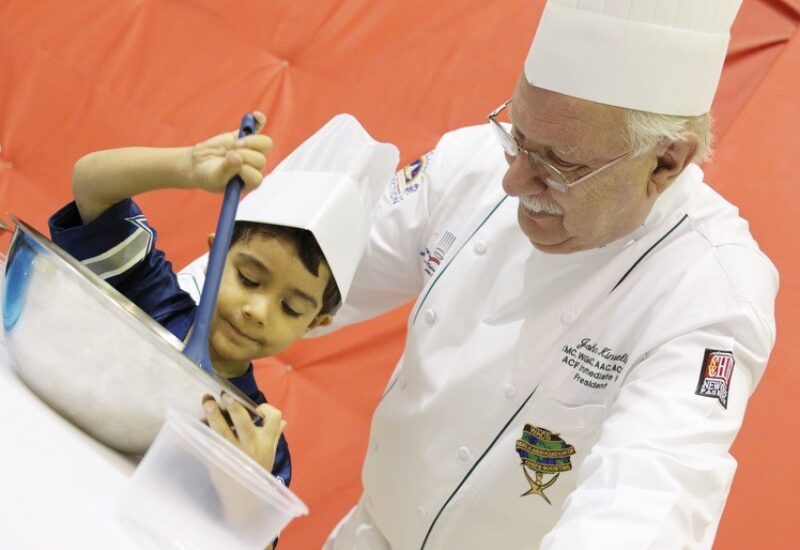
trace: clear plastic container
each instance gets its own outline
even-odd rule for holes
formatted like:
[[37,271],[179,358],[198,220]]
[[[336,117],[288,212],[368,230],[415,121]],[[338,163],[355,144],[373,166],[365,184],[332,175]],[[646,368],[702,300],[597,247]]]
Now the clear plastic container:
[[170,409],[163,427],[131,478],[121,498],[120,519],[132,536],[146,548],[205,549],[264,549],[293,518],[309,513],[305,504],[281,482],[243,453],[200,421],[182,412]]

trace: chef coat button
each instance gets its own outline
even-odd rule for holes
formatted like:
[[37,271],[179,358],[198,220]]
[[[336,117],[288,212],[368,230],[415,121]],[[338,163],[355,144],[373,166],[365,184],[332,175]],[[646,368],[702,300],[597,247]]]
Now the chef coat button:
[[510,384],[507,384],[504,389],[504,394],[506,398],[510,399],[514,398],[517,394],[517,389],[514,385]]
[[376,452],[378,448],[377,442],[373,437],[370,442],[370,448],[372,452]]
[[458,458],[462,461],[468,461],[471,456],[471,451],[466,447],[463,446],[458,448],[457,452]]
[[566,308],[562,310],[561,319],[562,323],[567,325],[571,324],[576,320],[577,316],[576,311],[572,308]]
[[487,252],[488,248],[488,246],[486,242],[482,240],[479,240],[474,243],[474,249],[475,253],[479,255],[483,255]]
[[420,507],[417,507],[416,511],[417,517],[421,520],[426,518],[427,513],[426,509],[422,506],[418,506]]
[[437,317],[435,310],[431,309],[427,309],[424,313],[424,317],[425,319],[428,324],[432,324],[436,321]]
[[405,377],[401,376],[398,380],[398,384],[401,390],[405,390],[407,387],[407,381]]

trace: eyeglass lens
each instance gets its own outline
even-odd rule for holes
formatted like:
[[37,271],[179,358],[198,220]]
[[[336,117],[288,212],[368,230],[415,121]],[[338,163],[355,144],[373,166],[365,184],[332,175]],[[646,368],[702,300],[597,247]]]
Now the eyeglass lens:
[[532,153],[522,150],[512,135],[505,130],[498,122],[492,121],[492,127],[500,144],[508,157],[515,158],[519,153],[523,151],[533,170],[540,175],[547,184],[559,190],[564,190],[565,186],[562,177],[545,164],[537,160]]

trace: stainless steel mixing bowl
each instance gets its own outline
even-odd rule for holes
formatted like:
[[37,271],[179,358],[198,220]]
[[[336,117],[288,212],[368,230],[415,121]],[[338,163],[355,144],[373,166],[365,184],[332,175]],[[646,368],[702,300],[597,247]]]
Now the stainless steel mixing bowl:
[[16,227],[8,253],[3,288],[3,327],[6,345],[20,378],[45,402],[98,440],[120,451],[139,454],[147,449],[163,423],[167,406],[181,409],[198,418],[203,417],[201,399],[204,394],[219,396],[222,389],[231,394],[253,413],[255,405],[225,379],[207,373],[181,353],[182,343],[121,294],[24,222],[14,219]]

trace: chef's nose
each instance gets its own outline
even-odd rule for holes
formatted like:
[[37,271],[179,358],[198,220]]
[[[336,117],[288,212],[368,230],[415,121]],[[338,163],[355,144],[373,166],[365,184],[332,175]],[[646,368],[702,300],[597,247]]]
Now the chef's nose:
[[521,153],[515,156],[505,156],[509,166],[503,178],[502,183],[504,191],[509,195],[514,197],[529,194],[537,195],[543,192],[548,188],[539,169],[525,153]]

